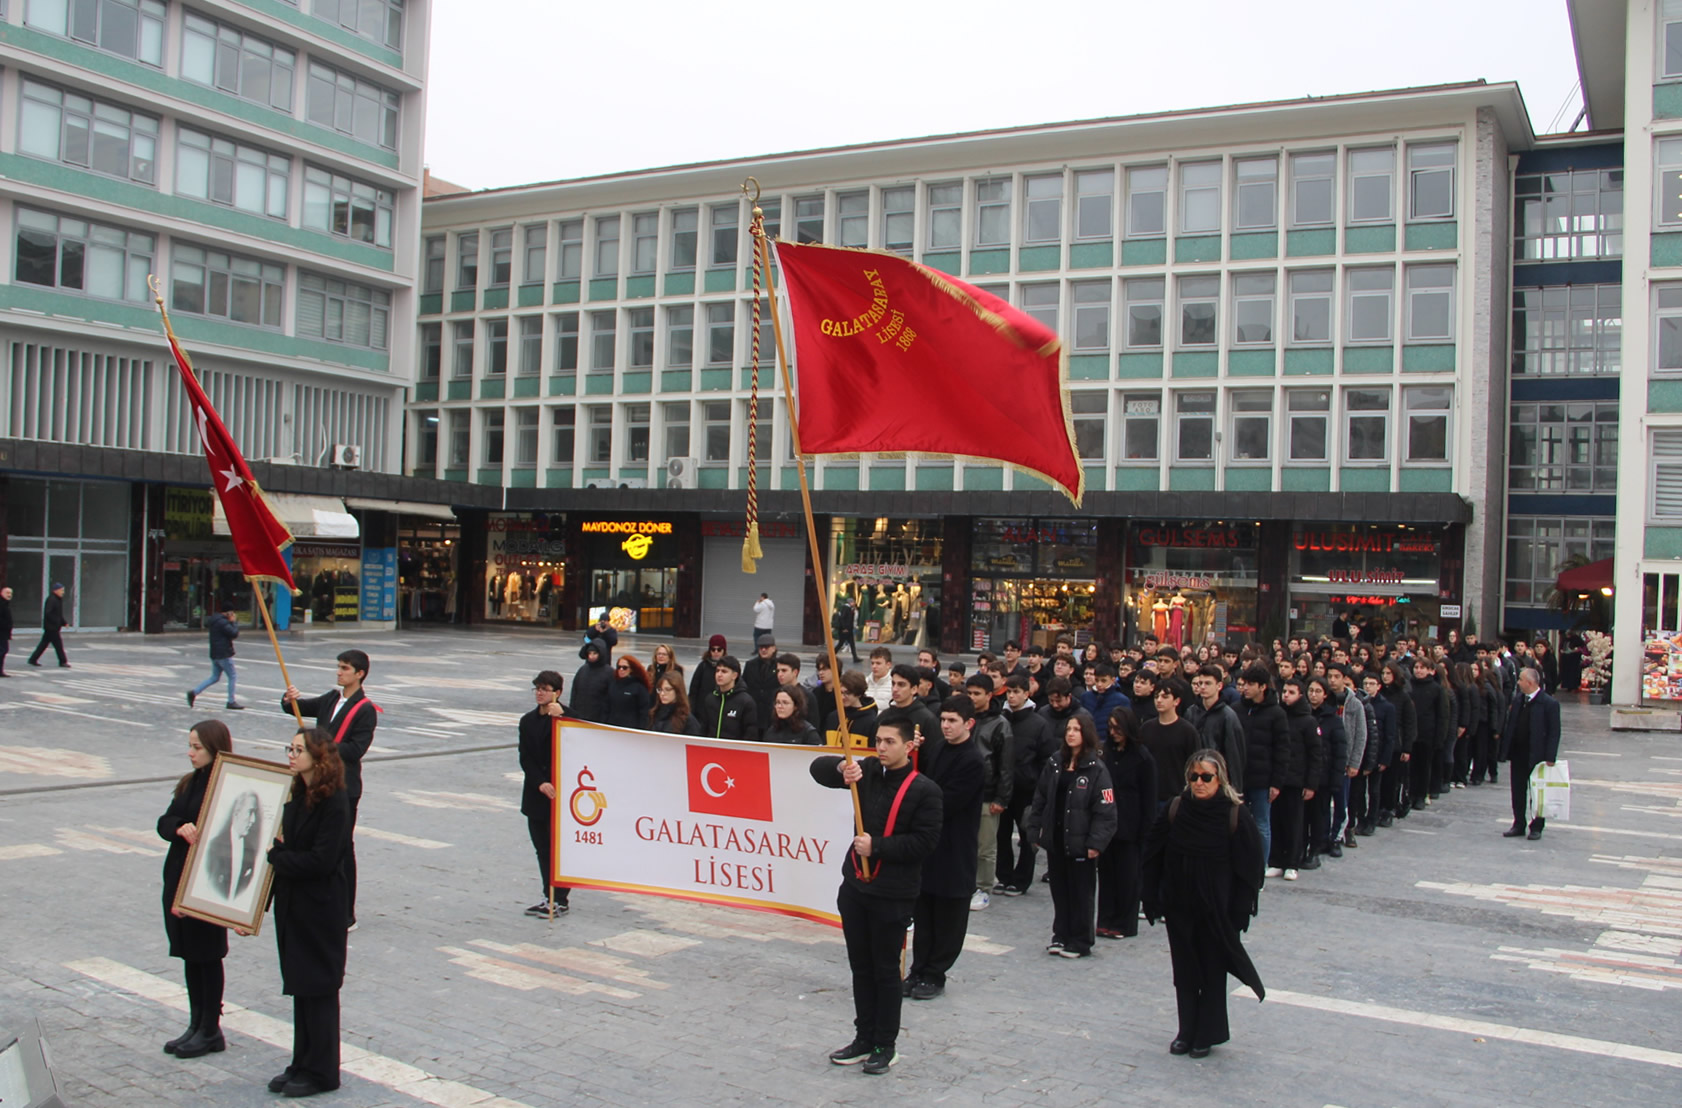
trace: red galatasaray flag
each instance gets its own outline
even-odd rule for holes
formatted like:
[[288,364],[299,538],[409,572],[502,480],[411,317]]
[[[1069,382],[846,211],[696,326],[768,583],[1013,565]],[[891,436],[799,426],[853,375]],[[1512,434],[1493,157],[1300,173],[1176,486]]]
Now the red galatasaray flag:
[[245,577],[254,580],[270,580],[283,585],[290,591],[297,591],[282,551],[294,541],[289,529],[278,519],[264,497],[238,447],[222,423],[172,332],[167,335],[193,410],[194,421],[205,450],[214,489],[222,505]]
[[1011,464],[1056,484],[1078,507],[1085,485],[1067,408],[1059,338],[1042,324],[988,293],[898,255],[779,241],[776,249],[788,292],[799,384],[798,427],[802,452],[818,454],[912,451],[973,457]]

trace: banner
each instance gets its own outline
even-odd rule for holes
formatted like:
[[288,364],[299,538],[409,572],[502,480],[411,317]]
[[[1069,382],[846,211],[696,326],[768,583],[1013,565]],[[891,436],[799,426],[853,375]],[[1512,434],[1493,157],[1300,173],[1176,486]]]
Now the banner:
[[843,858],[854,835],[849,792],[824,788],[811,779],[809,767],[825,748],[707,739],[629,730],[558,718],[555,725],[554,885],[642,893],[771,911],[838,925],[836,902]]

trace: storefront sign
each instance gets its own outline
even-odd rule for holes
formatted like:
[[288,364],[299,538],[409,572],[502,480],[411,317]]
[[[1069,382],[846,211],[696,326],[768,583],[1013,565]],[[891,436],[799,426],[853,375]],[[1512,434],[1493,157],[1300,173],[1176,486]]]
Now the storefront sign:
[[1443,604],[1440,610],[1440,617],[1444,619],[1458,619],[1462,617],[1462,606],[1457,604]]
[[[746,533],[744,520],[703,520],[699,526],[702,537],[744,538]],[[801,530],[796,523],[760,520],[759,525],[760,538],[801,538]]]
[[566,542],[559,529],[564,525],[564,517],[525,513],[492,513],[486,524],[489,533],[488,556],[492,567],[516,565],[526,560],[559,561],[566,557]]
[[1416,531],[1391,531],[1372,530],[1368,531],[1296,531],[1293,541],[1298,551],[1315,551],[1361,553],[1396,553],[1437,554],[1440,547],[1437,535]]
[[852,579],[864,584],[902,583],[920,579],[926,575],[939,572],[939,567],[919,564],[853,562],[838,567],[842,579]]
[[1206,529],[1170,527],[1140,526],[1137,530],[1137,540],[1140,545],[1150,547],[1181,547],[1237,549],[1244,545],[1238,530],[1229,528]]
[[1209,590],[1215,587],[1216,582],[1213,577],[1162,572],[1155,572],[1144,574],[1139,584],[1145,589],[1180,589]]
[[289,549],[293,558],[319,557],[334,558],[357,558],[360,554],[359,545],[354,543],[341,544],[314,542],[295,542]]
[[580,523],[580,533],[592,534],[669,535],[673,533],[673,524],[668,521],[637,521],[587,520]]
[[624,540],[620,547],[632,560],[641,561],[647,557],[654,543],[653,539],[646,534],[633,534]]
[[1327,579],[1330,583],[1366,585],[1402,584],[1406,575],[1399,569],[1374,569],[1370,570],[1332,569],[1327,571]]
[[398,553],[396,547],[364,549],[362,557],[360,592],[360,618],[365,621],[388,621],[396,619],[396,605],[398,578]]
[[177,487],[166,487],[165,492],[164,521],[166,538],[173,540],[207,540],[212,538],[212,519],[213,513],[211,493],[205,489]]
[[1404,595],[1399,596],[1385,595],[1329,595],[1326,601],[1332,605],[1386,606],[1411,604],[1411,598]]

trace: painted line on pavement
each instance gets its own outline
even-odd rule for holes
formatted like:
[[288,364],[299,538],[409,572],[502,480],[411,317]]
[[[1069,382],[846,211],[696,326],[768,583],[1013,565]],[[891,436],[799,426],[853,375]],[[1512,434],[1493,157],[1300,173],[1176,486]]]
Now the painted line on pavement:
[[1561,757],[1598,757],[1621,758],[1624,754],[1616,752],[1611,752],[1579,750],[1561,751]]
[[[1682,1069],[1682,1053],[1535,1029],[1398,1008],[1391,1006],[1270,989],[1266,999],[1291,1006],[1485,1038],[1558,1049],[1622,1060]],[[1254,997],[1248,986],[1238,986],[1231,995]]]
[[1552,831],[1558,829],[1593,832],[1638,837],[1682,841],[1682,834],[1613,828],[1560,822],[1556,820],[1550,823],[1547,830]]
[[453,844],[370,827],[366,825],[358,825],[355,829],[356,836],[367,837],[428,850],[450,848]]
[[[411,1065],[346,1044],[341,1044],[342,1070],[411,1098],[444,1108],[526,1108],[530,1106],[462,1083],[444,1079]],[[66,969],[181,1012],[189,1011],[184,988],[152,974],[103,957],[99,957],[64,963]],[[240,1033],[285,1051],[292,1050],[292,1024],[224,1001],[223,1029]]]
[[56,847],[43,844],[20,844],[9,846],[0,846],[0,861],[42,857],[61,854],[62,850]]

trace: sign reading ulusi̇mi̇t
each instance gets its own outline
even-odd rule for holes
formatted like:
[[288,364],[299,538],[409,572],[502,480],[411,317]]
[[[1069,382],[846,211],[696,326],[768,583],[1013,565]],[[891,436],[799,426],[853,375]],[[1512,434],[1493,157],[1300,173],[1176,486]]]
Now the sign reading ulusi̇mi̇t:
[[707,739],[629,730],[559,718],[555,724],[554,885],[645,893],[766,910],[837,924],[836,901],[843,857],[854,835],[849,793],[822,787],[811,779],[809,767],[825,748]]

